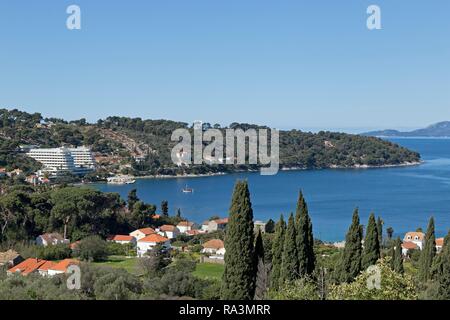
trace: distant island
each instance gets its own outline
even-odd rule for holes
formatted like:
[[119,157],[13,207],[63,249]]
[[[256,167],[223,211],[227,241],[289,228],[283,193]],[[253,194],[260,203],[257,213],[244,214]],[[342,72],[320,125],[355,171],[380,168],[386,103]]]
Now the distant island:
[[450,121],[445,121],[434,124],[422,129],[412,130],[414,131],[404,132],[400,131],[391,129],[375,131],[373,131],[360,134],[364,136],[381,137],[450,137]]
[[[218,174],[232,172],[252,171],[260,169],[257,165],[247,165],[231,166],[220,164],[210,164],[179,166],[173,164],[170,153],[175,142],[171,141],[171,134],[175,129],[184,128],[192,131],[192,124],[167,120],[149,120],[138,118],[117,117],[113,116],[90,124],[84,119],[72,121],[54,118],[45,118],[39,113],[32,114],[17,110],[0,109],[0,166],[10,170],[18,168],[27,173],[31,173],[39,169],[39,164],[20,152],[25,144],[41,148],[74,147],[85,146],[93,152],[97,163],[97,172],[93,173],[95,177],[119,174],[134,176],[169,176]],[[421,158],[419,154],[397,144],[374,137],[324,131],[314,133],[297,130],[280,131],[280,170],[383,167],[411,165],[420,163]],[[203,123],[203,127],[221,130],[240,128],[244,130],[268,127],[243,123],[233,123],[227,126],[216,124]]]

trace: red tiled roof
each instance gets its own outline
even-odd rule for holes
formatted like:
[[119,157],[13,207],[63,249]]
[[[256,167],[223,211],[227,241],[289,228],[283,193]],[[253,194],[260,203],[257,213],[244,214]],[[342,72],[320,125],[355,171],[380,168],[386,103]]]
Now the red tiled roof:
[[79,261],[74,259],[67,259],[60,261],[61,262],[54,264],[51,268],[50,266],[49,270],[62,271],[66,272],[68,267],[71,265],[78,264],[79,264]]
[[149,235],[157,232],[152,228],[148,227],[146,228],[137,229],[139,230],[139,231],[146,235]]
[[159,230],[162,231],[166,232],[167,231],[174,231],[176,227],[173,225],[164,225],[160,227]]
[[409,242],[405,241],[404,243],[403,241],[402,248],[409,250],[413,249],[417,249],[418,247],[415,243],[411,242]]
[[31,258],[29,258],[19,264],[8,270],[8,272],[13,273],[19,272],[20,273],[24,275],[27,275],[35,271],[40,267],[47,262],[46,260]]
[[[423,241],[425,234],[422,232],[407,232],[405,235],[404,240],[407,241],[405,240],[411,241],[409,240],[415,240],[416,236],[418,239],[418,240]],[[411,238],[408,240],[408,235]]]
[[40,271],[47,271],[57,263],[50,261],[46,261],[45,263],[41,265],[38,269]]
[[112,236],[110,240],[115,241],[131,241],[135,238],[133,236],[125,235],[116,235]]
[[194,224],[193,222],[185,221],[181,221],[178,225],[178,226],[189,227],[193,226]]
[[203,246],[204,248],[217,249],[217,250],[223,248],[224,248],[224,242],[222,240],[218,239],[212,239],[203,244]]
[[441,248],[444,244],[444,238],[437,238],[436,241],[436,246],[441,246]]
[[185,232],[187,233],[186,234],[194,236],[195,235],[197,235],[203,233],[198,230],[189,230]]
[[170,240],[160,235],[155,233],[145,237],[138,241],[139,242],[148,242],[161,243]]

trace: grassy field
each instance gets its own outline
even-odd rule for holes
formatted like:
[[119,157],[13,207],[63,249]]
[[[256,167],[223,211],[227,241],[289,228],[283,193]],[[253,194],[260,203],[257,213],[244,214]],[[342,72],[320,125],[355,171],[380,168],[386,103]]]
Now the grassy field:
[[94,263],[97,264],[95,265],[114,267],[112,268],[121,268],[127,270],[128,272],[136,274],[138,272],[137,269],[137,258],[129,258],[122,256],[110,256],[107,261]]
[[220,280],[224,271],[224,265],[220,264],[204,263],[198,263],[196,267],[196,269],[193,274],[198,277],[204,279],[213,279]]

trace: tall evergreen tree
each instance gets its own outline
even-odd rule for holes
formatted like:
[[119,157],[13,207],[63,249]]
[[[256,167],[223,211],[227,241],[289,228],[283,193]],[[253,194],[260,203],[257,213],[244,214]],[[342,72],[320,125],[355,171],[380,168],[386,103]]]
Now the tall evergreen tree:
[[271,287],[278,288],[280,281],[280,276],[282,261],[282,259],[284,244],[286,228],[286,224],[284,220],[283,215],[281,215],[280,218],[275,227],[275,231],[272,248],[272,269],[270,281]]
[[396,272],[402,274],[404,273],[403,261],[402,252],[402,242],[400,238],[397,238],[393,247],[392,245],[392,250],[391,261],[392,269]]
[[311,220],[309,216],[307,204],[304,198],[302,191],[300,191],[298,200],[297,204],[295,222],[297,235],[296,236],[296,241],[298,257],[298,262],[299,268],[298,273],[300,276],[309,275],[314,271],[315,265],[314,244],[314,240]]
[[362,247],[361,243],[362,239],[362,229],[360,224],[359,213],[358,207],[353,213],[352,222],[351,226],[350,226],[346,236],[346,241],[344,251],[342,257],[340,266],[338,270],[339,274],[339,277],[342,282],[352,282],[356,276],[360,273],[361,269],[361,263]]
[[128,204],[128,208],[131,212],[133,210],[134,204],[138,202],[139,200],[138,196],[137,195],[137,191],[136,189],[132,189],[128,194],[127,200]]
[[377,224],[373,213],[371,213],[369,218],[364,245],[363,253],[361,262],[361,266],[363,270],[367,269],[370,265],[375,265],[380,257],[380,246],[379,241]]
[[254,235],[253,214],[248,185],[247,181],[238,181],[235,186],[230,209],[229,221],[225,237],[225,247],[226,251],[225,258],[225,268],[222,281],[221,298],[227,300],[250,300],[254,298],[255,284],[255,272],[256,274],[254,259]]
[[436,254],[435,239],[436,241],[435,234],[435,229],[434,218],[431,216],[428,226],[424,241],[424,246],[421,253],[419,261],[419,279],[424,282],[431,279],[431,269],[434,258]]
[[379,218],[378,216],[377,221],[377,227],[378,237],[380,249],[383,247],[383,225],[384,223],[380,216]]
[[445,300],[450,300],[450,230],[445,238],[444,243],[440,257],[440,262],[438,266],[437,276],[437,280],[439,285],[438,290],[439,298]]
[[265,260],[264,259],[264,249],[262,235],[261,230],[258,230],[258,233],[255,242],[255,248],[256,266],[257,264],[259,259]]
[[269,274],[268,265],[266,265],[264,256],[264,248],[262,234],[260,229],[258,232],[255,242],[255,268],[256,272],[255,287],[255,293],[254,300],[263,300],[266,295],[268,287],[268,276]]
[[167,213],[169,212],[168,205],[168,201],[162,201],[161,204],[161,211],[162,215],[166,216],[170,215]]
[[299,278],[298,269],[298,258],[296,242],[296,234],[295,221],[292,212],[289,218],[285,236],[284,244],[283,249],[281,270],[280,275],[280,284]]

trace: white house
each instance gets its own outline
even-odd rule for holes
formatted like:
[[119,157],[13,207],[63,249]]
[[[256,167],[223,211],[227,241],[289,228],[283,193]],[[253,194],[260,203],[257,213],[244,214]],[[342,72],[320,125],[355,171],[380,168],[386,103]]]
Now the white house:
[[195,223],[193,222],[185,221],[181,221],[177,226],[177,227],[181,233],[187,233],[187,231],[190,231],[195,229]]
[[61,261],[60,262],[53,265],[48,268],[48,276],[53,276],[66,273],[70,265],[77,265],[80,263],[76,260],[72,259],[66,259]]
[[228,223],[228,218],[223,218],[225,219],[216,219],[208,221],[204,221],[202,224],[201,229],[206,232],[213,232],[219,230],[225,230],[226,227]]
[[425,234],[422,232],[407,232],[404,237],[403,242],[411,242],[417,245],[418,246],[420,250],[422,250],[424,243]]
[[172,239],[176,237],[176,236],[180,234],[180,230],[176,227],[173,225],[164,225],[157,229],[159,235],[164,236],[162,237],[167,237],[168,239]]
[[46,233],[42,235],[41,235],[36,238],[36,244],[42,246],[54,245],[63,244],[68,244],[71,242],[67,239],[64,239],[62,235],[58,233]]
[[411,250],[415,250],[420,249],[419,247],[416,243],[409,241],[404,241],[402,244],[402,252],[403,256],[407,256],[408,252]]
[[138,258],[139,257],[141,257],[145,255],[148,251],[153,249],[158,244],[163,246],[168,249],[171,247],[169,239],[155,233],[145,237],[137,241],[137,248],[136,246]]
[[108,240],[109,241],[121,244],[131,244],[135,245],[136,243],[136,238],[132,236],[126,235],[113,235],[115,236],[111,236]]
[[440,253],[442,250],[444,243],[444,238],[437,238],[436,241],[436,249],[437,253]]
[[129,235],[133,237],[138,241],[143,238],[152,234],[156,233],[157,232],[153,229],[149,227],[147,228],[142,228],[134,231],[129,234]]
[[208,241],[201,246],[203,246],[202,253],[220,255],[225,255],[225,252],[224,243],[222,240],[218,239],[213,239]]

